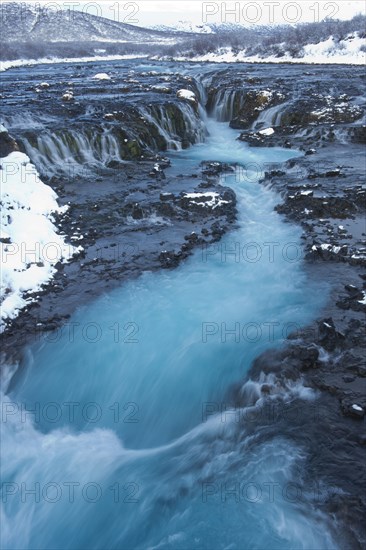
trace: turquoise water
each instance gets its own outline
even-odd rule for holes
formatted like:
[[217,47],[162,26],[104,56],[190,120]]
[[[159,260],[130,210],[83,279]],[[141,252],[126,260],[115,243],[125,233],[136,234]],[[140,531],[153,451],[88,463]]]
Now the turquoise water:
[[[285,489],[292,483],[300,483],[307,452],[279,434],[267,442],[246,434],[245,422],[238,424],[233,415],[216,414],[226,403],[229,389],[244,378],[254,358],[270,347],[281,345],[287,333],[313,318],[324,299],[325,290],[307,280],[299,254],[301,248],[300,229],[284,222],[273,210],[280,197],[256,182],[267,164],[284,161],[300,153],[278,149],[250,149],[224,124],[208,121],[210,135],[206,143],[172,154],[172,172],[191,173],[202,160],[219,160],[240,163],[236,173],[224,176],[223,183],[234,188],[238,198],[239,226],[211,248],[199,250],[177,270],[146,274],[78,311],[63,330],[31,348],[28,364],[12,393],[4,399],[7,414],[2,426],[3,480],[8,480],[2,503],[3,548],[128,549],[132,548],[283,549],[336,548],[325,519],[315,511],[305,490],[300,500],[287,499]],[[34,415],[26,414],[22,407],[36,410]],[[307,399],[316,397],[302,390]],[[224,253],[235,249],[236,255]]]

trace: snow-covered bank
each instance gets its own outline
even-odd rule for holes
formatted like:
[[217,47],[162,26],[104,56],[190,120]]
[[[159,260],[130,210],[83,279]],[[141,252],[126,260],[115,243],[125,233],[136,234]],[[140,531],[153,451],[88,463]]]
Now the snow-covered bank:
[[229,47],[221,48],[213,52],[208,53],[190,58],[183,56],[178,56],[174,58],[177,61],[209,62],[224,63],[242,62],[249,63],[282,63],[325,64],[365,65],[366,61],[366,40],[355,34],[346,37],[344,40],[336,41],[332,36],[325,40],[316,44],[308,44],[304,46],[300,57],[294,57],[287,51],[280,57],[273,55],[247,55],[245,50],[235,52]]
[[[5,157],[0,159],[1,209],[1,222],[2,228],[0,237],[1,263],[1,309],[0,332],[3,332],[9,320],[14,319],[22,308],[28,303],[35,300],[35,296],[30,295],[40,290],[42,286],[50,280],[56,271],[55,265],[60,261],[66,261],[75,253],[81,250],[65,243],[64,238],[58,234],[54,222],[53,214],[66,212],[67,206],[60,207],[57,202],[57,195],[52,189],[41,181],[35,167],[31,164],[28,156],[18,151],[13,151]],[[6,130],[1,126],[1,131]]]
[[111,61],[115,60],[117,61],[122,60],[146,58],[148,56],[140,54],[129,55],[117,55],[93,56],[74,58],[54,58],[26,59],[21,59],[6,61],[0,61],[0,71],[4,71],[14,67],[29,66],[40,64],[70,63],[83,63],[101,61]]
[[199,62],[232,63],[238,62],[249,63],[272,63],[331,64],[364,65],[366,61],[366,39],[361,37],[356,32],[339,41],[331,36],[328,39],[315,44],[308,44],[303,47],[299,57],[295,57],[286,50],[286,43],[279,44],[283,51],[283,55],[279,56],[273,55],[247,55],[246,50],[239,51],[233,51],[231,47],[223,47],[208,53],[191,57],[184,55],[172,56],[140,54],[112,55],[102,55],[73,58],[58,58],[22,59],[7,61],[0,61],[0,72],[14,67],[29,66],[39,64],[70,63],[83,63],[101,61],[114,61],[134,59],[170,60],[186,62]]

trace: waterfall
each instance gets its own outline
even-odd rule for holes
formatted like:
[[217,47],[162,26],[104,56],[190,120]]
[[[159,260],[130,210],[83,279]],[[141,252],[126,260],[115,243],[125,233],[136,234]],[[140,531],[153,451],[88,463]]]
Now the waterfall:
[[29,113],[26,126],[19,119],[14,119],[10,129],[17,129],[17,136],[26,153],[42,174],[50,177],[65,174],[82,175],[99,168],[109,167],[112,162],[120,163],[133,158],[137,158],[144,149],[153,152],[167,149],[180,150],[205,140],[207,134],[205,122],[206,112],[200,103],[192,105],[183,101],[160,104],[156,103],[146,106],[136,106],[129,113],[131,120],[123,127],[116,121],[110,124],[104,122],[100,125],[79,125],[72,128],[52,129],[50,122],[33,119]]
[[80,173],[90,168],[96,168],[108,165],[112,160],[122,162],[123,158],[120,142],[112,130],[102,128],[99,132],[94,130],[84,131],[69,129],[56,132],[45,130],[34,138],[24,137],[20,140],[24,147],[26,152],[41,173],[51,176],[62,173]]
[[285,110],[289,103],[290,102],[286,102],[279,105],[276,105],[262,111],[259,116],[257,120],[253,124],[251,129],[255,131],[275,126],[281,126],[281,115]]
[[197,111],[187,103],[182,102],[177,105],[174,103],[169,103],[168,105],[152,104],[139,109],[142,114],[150,124],[154,125],[157,130],[159,135],[163,137],[165,141],[167,149],[180,150],[196,143],[203,142],[207,134],[204,121],[205,114],[203,108],[199,105]]
[[242,105],[242,95],[240,90],[226,89],[220,89],[218,93],[214,99],[212,108],[210,109],[214,115],[217,121],[222,122],[227,122],[231,120],[240,109]]

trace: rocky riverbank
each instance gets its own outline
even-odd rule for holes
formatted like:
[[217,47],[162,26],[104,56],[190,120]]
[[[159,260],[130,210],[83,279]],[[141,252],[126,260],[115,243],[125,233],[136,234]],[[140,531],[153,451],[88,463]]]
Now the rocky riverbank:
[[[304,255],[310,275],[329,280],[332,288],[330,300],[324,311],[324,319],[292,339],[300,338],[305,346],[312,346],[308,352],[301,350],[299,357],[305,358],[300,369],[312,383],[338,396],[342,413],[357,419],[364,416],[366,408],[364,368],[361,357],[365,342],[362,336],[365,326],[366,300],[366,221],[365,151],[366,128],[364,124],[365,110],[365,76],[360,69],[345,67],[327,67],[327,76],[323,76],[324,69],[312,67],[307,70],[297,67],[292,69],[285,80],[283,73],[274,78],[264,69],[244,67],[235,71],[235,77],[229,69],[213,74],[208,82],[208,110],[241,131],[238,139],[257,147],[272,147],[277,146],[302,150],[304,155],[267,171],[260,183],[273,187],[283,198],[275,209],[290,221],[301,225],[303,231]],[[324,350],[329,360],[319,362],[320,349]]]
[[[307,72],[300,86],[289,78],[280,88],[269,84],[264,94],[256,89],[248,97],[234,91],[226,113],[231,125],[243,129],[238,139],[258,147],[278,146],[301,149],[305,155],[266,171],[261,183],[275,189],[283,198],[275,209],[288,220],[301,225],[306,269],[310,277],[330,283],[330,297],[321,315],[313,324],[291,334],[287,346],[264,354],[254,362],[248,378],[258,384],[256,396],[246,390],[246,383],[235,390],[232,398],[238,406],[251,405],[260,407],[277,406],[274,422],[268,422],[268,415],[260,416],[261,427],[264,419],[268,424],[268,436],[281,430],[286,434],[286,423],[291,417],[291,425],[299,428],[299,439],[308,449],[308,478],[304,483],[313,484],[316,479],[325,479],[333,490],[323,492],[318,503],[341,522],[344,535],[342,546],[349,548],[362,548],[366,540],[363,518],[366,509],[365,488],[366,483],[364,418],[366,410],[366,271],[366,225],[365,144],[364,105],[360,95],[364,89],[364,75],[335,70],[334,88],[328,93],[326,82],[320,94],[320,82],[315,79],[316,71]],[[316,405],[299,400],[292,386],[298,382],[319,392]],[[285,409],[279,408],[278,396],[287,394]],[[284,95],[283,105],[278,100],[280,90]],[[258,88],[259,81],[253,80],[252,85]],[[258,113],[253,118],[253,107]],[[293,94],[288,90],[293,85]]]

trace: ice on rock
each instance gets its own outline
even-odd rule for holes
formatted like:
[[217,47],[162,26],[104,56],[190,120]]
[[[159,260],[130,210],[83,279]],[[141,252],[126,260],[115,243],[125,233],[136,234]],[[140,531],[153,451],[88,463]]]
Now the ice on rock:
[[262,130],[261,130],[258,132],[260,135],[267,136],[273,135],[275,131],[274,130],[273,128],[267,128]]
[[177,91],[177,97],[180,99],[185,99],[192,102],[196,103],[196,95],[192,91],[185,89],[181,89]]
[[92,77],[93,79],[102,80],[111,80],[111,77],[106,73],[97,73]]
[[[203,193],[185,193],[183,197],[190,199],[190,202],[194,203],[199,206],[208,207],[214,209],[224,204],[228,204],[230,201],[222,200],[218,192],[207,192]],[[203,201],[202,198],[209,198],[210,200]]]

